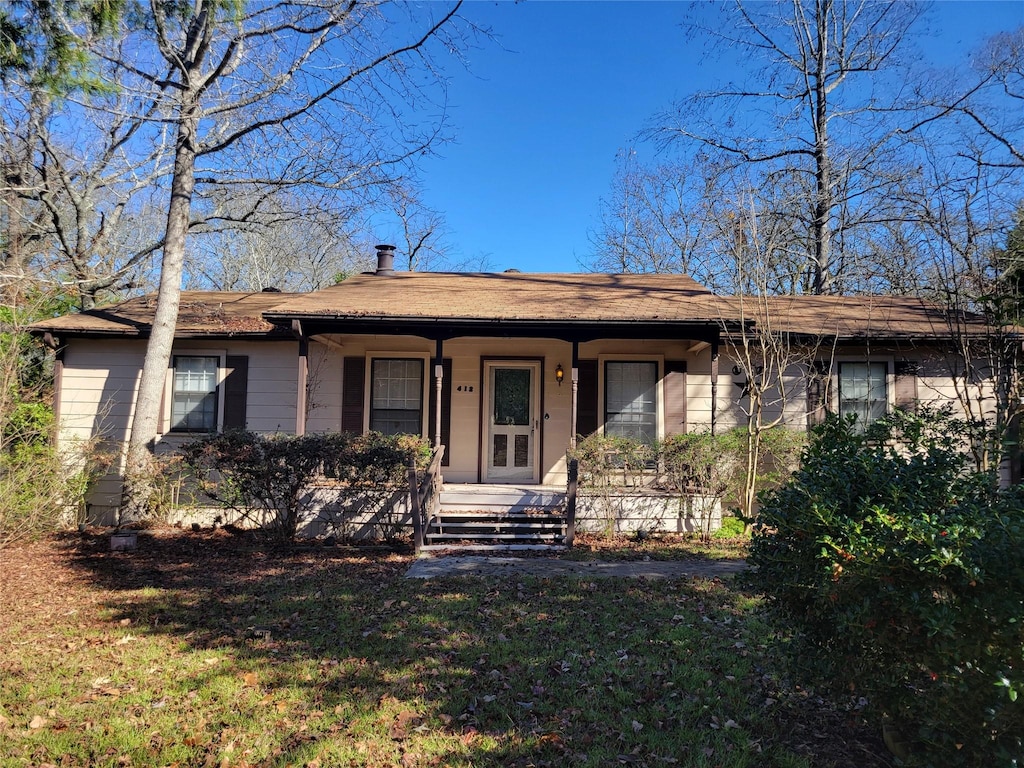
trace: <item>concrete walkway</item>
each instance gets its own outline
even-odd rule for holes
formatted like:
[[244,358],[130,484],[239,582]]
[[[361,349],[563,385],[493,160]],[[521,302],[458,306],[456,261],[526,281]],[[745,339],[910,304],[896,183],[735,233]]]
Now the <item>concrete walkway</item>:
[[497,577],[508,576],[535,576],[545,578],[568,576],[583,578],[642,578],[655,579],[689,577],[709,578],[730,576],[747,569],[745,561],[728,560],[654,561],[574,561],[543,557],[529,558],[486,556],[445,556],[419,557],[406,572],[406,577],[427,579],[463,576]]

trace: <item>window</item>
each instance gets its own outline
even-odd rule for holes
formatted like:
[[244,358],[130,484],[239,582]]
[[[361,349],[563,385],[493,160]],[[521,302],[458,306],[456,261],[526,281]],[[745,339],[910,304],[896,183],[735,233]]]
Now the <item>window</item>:
[[623,437],[651,444],[657,440],[658,434],[657,401],[657,378],[658,364],[654,362],[608,361],[605,365],[605,435]]
[[884,416],[887,411],[887,394],[886,385],[888,368],[886,363],[857,363],[847,362],[839,364],[839,413],[843,418],[852,413],[856,416],[858,429],[863,429],[872,422]]
[[387,359],[379,358],[372,361],[369,429],[388,435],[401,434],[421,435],[422,431],[423,359]]
[[217,392],[219,356],[174,356],[173,361],[174,370],[173,375],[171,417],[171,431],[206,432],[216,431],[217,426],[217,414],[218,396]]

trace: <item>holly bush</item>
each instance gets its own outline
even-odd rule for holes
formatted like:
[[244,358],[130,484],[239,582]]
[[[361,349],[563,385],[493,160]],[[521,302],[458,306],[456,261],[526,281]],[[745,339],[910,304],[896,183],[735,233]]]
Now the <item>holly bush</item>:
[[957,443],[958,425],[939,413],[916,415],[900,412],[861,435],[853,422],[833,419],[818,428],[804,452],[800,469],[786,485],[764,496],[749,556],[773,614],[793,631],[795,659],[820,683],[868,700],[866,711],[910,742],[909,762],[924,765],[1019,765],[1024,759],[1024,493],[1021,488],[999,489],[991,475],[970,472]]

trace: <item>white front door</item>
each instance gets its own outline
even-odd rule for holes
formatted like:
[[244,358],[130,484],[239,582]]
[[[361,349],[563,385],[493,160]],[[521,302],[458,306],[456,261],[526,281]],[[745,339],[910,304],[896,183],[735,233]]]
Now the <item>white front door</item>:
[[505,361],[485,363],[485,380],[488,389],[487,398],[488,407],[485,451],[486,461],[486,482],[537,482],[537,452],[539,429],[539,404],[536,390],[540,375],[540,363],[531,361]]

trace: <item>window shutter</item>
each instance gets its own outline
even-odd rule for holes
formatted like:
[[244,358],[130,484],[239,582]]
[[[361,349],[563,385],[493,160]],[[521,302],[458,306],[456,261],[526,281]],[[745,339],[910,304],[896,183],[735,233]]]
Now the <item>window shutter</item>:
[[577,366],[579,373],[579,377],[577,393],[577,430],[578,434],[585,437],[596,432],[599,427],[598,378],[598,360],[579,360]]
[[[442,361],[443,372],[441,437],[442,443],[445,447],[445,453],[442,459],[442,466],[449,466],[452,447],[451,442],[451,405],[452,383],[452,360],[445,357]],[[436,429],[436,395],[434,391],[435,380],[431,369],[428,391],[429,397],[428,439],[432,442]]]
[[686,375],[687,369],[686,361],[677,361],[665,360],[664,389],[665,411],[664,423],[666,435],[686,433],[687,403]]
[[824,422],[828,407],[828,382],[829,364],[824,361],[816,361],[811,364],[807,380],[807,425],[809,429]]
[[224,413],[223,426],[224,430],[235,429],[245,429],[247,422],[248,357],[240,355],[227,355],[225,360],[226,368],[226,373],[223,384],[224,388]]
[[894,367],[895,378],[894,383],[894,405],[898,408],[913,410],[918,399],[917,384],[918,373],[920,368],[918,361],[901,360],[895,362]]
[[363,430],[364,414],[365,376],[366,362],[364,357],[345,357],[343,361],[342,412],[341,432],[361,435]]

